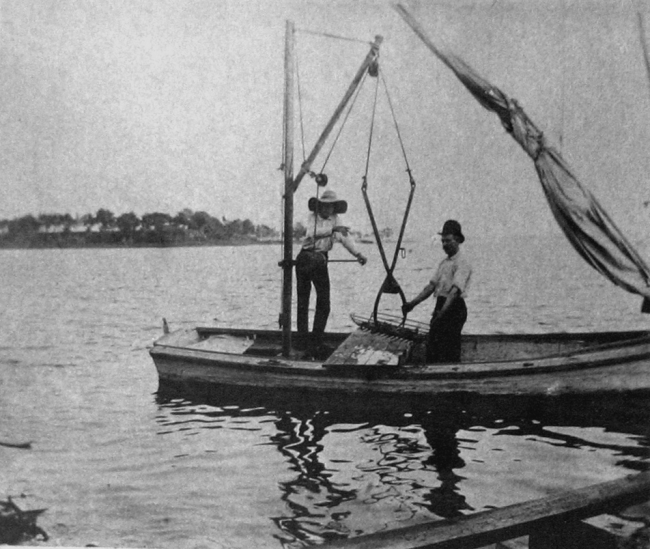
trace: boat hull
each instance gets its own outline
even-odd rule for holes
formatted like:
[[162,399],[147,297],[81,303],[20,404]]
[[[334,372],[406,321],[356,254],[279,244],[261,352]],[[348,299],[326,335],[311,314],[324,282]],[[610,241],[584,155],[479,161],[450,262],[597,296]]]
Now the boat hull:
[[[629,333],[527,335],[507,336],[465,336],[464,346],[477,348],[500,344],[504,349],[504,356],[509,356],[509,347],[518,348],[521,358],[435,365],[415,364],[384,365],[378,364],[327,364],[322,362],[282,357],[270,343],[275,335],[273,331],[216,330],[217,346],[223,348],[224,340],[230,348],[226,351],[201,344],[209,339],[198,330],[184,330],[162,337],[150,350],[162,385],[206,387],[211,385],[256,388],[267,390],[283,389],[322,392],[343,392],[360,395],[449,395],[462,393],[488,396],[523,395],[549,396],[650,391],[650,336],[647,332]],[[265,340],[266,353],[252,351],[251,341]],[[343,341],[347,334],[329,334],[329,340],[335,343]],[[562,352],[548,353],[548,349],[560,349]],[[546,351],[546,355],[536,354],[536,350]],[[244,351],[236,349],[238,340]]]

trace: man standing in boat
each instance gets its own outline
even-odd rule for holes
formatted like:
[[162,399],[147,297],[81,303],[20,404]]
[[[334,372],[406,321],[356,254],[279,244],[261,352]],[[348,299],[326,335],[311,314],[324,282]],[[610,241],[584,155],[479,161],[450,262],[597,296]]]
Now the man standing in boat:
[[461,332],[467,317],[465,298],[470,284],[472,269],[470,264],[460,251],[460,246],[465,240],[460,223],[455,220],[447,220],[440,234],[443,249],[448,257],[441,261],[434,276],[419,294],[411,301],[404,303],[403,314],[407,313],[434,293],[437,298],[435,308],[431,318],[426,359],[427,363],[460,362],[461,354]]
[[[340,242],[361,265],[365,265],[367,258],[356,249],[353,237],[349,234],[349,229],[341,224],[339,216],[347,211],[347,201],[339,200],[333,191],[327,189],[320,198],[314,197],[310,198],[308,205],[310,212],[306,225],[307,231],[301,250],[296,259],[297,299],[297,314],[298,346],[304,346],[310,356],[318,357],[323,353],[322,340],[330,310],[330,281],[328,269],[328,254],[335,242]],[[309,334],[308,320],[309,303],[312,283],[316,291],[316,305],[311,336]]]

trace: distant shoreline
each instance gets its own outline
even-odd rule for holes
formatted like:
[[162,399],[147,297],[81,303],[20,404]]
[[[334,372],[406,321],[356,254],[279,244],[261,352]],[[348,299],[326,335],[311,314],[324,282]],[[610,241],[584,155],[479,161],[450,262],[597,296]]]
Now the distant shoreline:
[[70,242],[46,243],[32,243],[0,242],[0,250],[35,249],[126,249],[151,248],[170,248],[193,247],[215,247],[238,246],[263,245],[278,245],[282,244],[282,240],[262,240],[237,238],[225,240],[200,242],[164,243],[159,244],[153,243],[92,243]]

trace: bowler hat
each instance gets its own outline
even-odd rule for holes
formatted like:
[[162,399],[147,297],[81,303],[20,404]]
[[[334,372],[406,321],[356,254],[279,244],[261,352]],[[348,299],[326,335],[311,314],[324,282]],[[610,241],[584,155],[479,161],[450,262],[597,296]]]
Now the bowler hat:
[[308,203],[308,207],[311,212],[315,211],[317,203],[332,204],[334,205],[334,213],[339,214],[344,214],[347,210],[347,203],[345,200],[341,200],[337,199],[336,193],[330,190],[326,190],[320,197],[313,197],[309,199]]
[[459,222],[455,220],[447,220],[444,224],[442,230],[439,234],[442,235],[452,235],[458,238],[458,242],[463,243],[465,239],[464,235],[462,233],[461,226]]

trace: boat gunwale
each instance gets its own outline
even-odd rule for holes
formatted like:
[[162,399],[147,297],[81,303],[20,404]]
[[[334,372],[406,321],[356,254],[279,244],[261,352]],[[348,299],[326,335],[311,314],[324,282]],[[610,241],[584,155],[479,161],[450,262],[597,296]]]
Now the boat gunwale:
[[[533,338],[542,340],[563,339],[569,340],[574,339],[594,339],[610,337],[616,338],[611,343],[627,341],[644,337],[650,337],[650,330],[635,329],[637,330],[609,331],[600,331],[590,332],[586,331],[538,332],[524,333],[520,332],[512,333],[468,333],[462,335],[463,339],[492,339],[496,340],[500,338],[516,340],[523,340]],[[172,333],[182,330],[195,331],[200,335],[206,334],[215,335],[250,335],[267,338],[281,338],[283,333],[279,330],[248,328],[234,328],[211,326],[196,326],[192,327],[182,328]],[[339,338],[349,336],[353,331],[344,331],[340,332],[325,332],[325,337]]]

